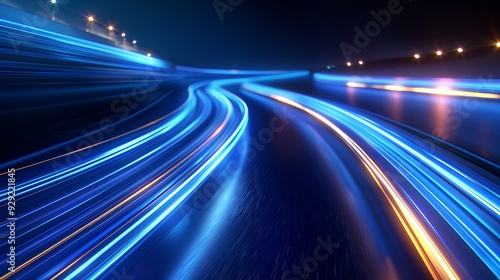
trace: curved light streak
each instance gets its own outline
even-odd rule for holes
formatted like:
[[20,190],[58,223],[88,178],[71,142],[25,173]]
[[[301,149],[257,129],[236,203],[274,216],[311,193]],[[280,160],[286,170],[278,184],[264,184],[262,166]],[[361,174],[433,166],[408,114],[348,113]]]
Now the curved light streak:
[[[245,84],[243,88],[253,93],[264,95],[304,111],[329,127],[347,143],[356,153],[388,199],[421,256],[435,278],[458,278],[460,274],[454,267],[455,260],[449,260],[451,248],[446,246],[441,233],[425,217],[428,210],[421,212],[425,203],[429,204],[439,216],[451,226],[456,233],[476,254],[495,275],[500,275],[498,248],[500,233],[498,221],[499,213],[499,197],[497,185],[473,171],[463,163],[446,157],[440,153],[431,153],[408,140],[409,136],[400,131],[396,132],[391,128],[358,113],[353,109],[347,109],[310,97],[274,88],[253,84]],[[379,154],[409,182],[412,188],[403,185],[398,187],[394,186],[380,170],[379,164],[375,163],[349,135],[354,134],[363,139],[377,150]],[[340,122],[347,129],[342,129],[332,122]],[[410,199],[406,196],[417,191]],[[419,197],[424,198],[424,204]]]

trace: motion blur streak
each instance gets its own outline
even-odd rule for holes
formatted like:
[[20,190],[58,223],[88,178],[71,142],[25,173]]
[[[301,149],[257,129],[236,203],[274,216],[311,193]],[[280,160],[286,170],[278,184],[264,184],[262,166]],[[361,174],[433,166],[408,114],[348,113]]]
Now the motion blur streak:
[[[336,126],[323,115],[313,110],[287,98],[277,94],[277,90],[254,85],[245,85],[244,89],[268,96],[279,101],[304,111],[316,118],[329,127],[343,139],[357,155],[361,160],[381,189],[400,220],[403,226],[410,237],[419,253],[435,279],[436,278],[458,279],[458,278],[448,262],[431,239],[431,238],[408,204],[403,199],[377,165],[356,142],[353,141],[346,133]],[[273,92],[274,94],[268,93]]]
[[[433,277],[451,279],[468,278],[467,270],[460,276],[462,268],[457,269],[454,264],[458,263],[465,267],[468,260],[466,252],[451,252],[456,249],[450,245],[450,237],[445,238],[447,231],[440,232],[439,222],[445,222],[452,227],[454,232],[498,278],[500,274],[498,249],[499,230],[498,226],[499,198],[497,185],[479,173],[472,171],[471,166],[465,161],[448,156],[442,151],[430,153],[410,140],[416,138],[408,133],[391,126],[379,120],[373,120],[373,116],[369,117],[351,107],[345,108],[303,95],[275,88],[253,84],[245,84],[243,88],[251,92],[267,96],[306,112],[332,129],[357,155],[379,186],[397,215]],[[361,143],[356,143],[349,134],[358,136],[369,144],[366,148],[373,147],[386,162],[375,163],[372,156],[368,155]],[[392,184],[383,171],[393,168],[406,179],[405,184]],[[342,129],[333,122],[338,122],[347,128]],[[429,204],[434,210],[430,212]]]
[[[15,33],[18,37],[25,37],[25,44],[38,47],[38,51],[24,52],[23,50],[22,54],[28,56],[40,58],[50,58],[55,56],[67,60],[78,62],[96,62],[110,66],[120,67],[125,62],[137,64],[139,70],[142,64],[148,64],[159,67],[167,67],[163,61],[137,53],[127,51],[86,40],[41,29],[28,25],[3,19],[0,19],[0,29],[7,34]],[[10,49],[4,49],[1,51],[11,54],[18,54],[22,52],[12,48]],[[7,38],[12,38],[8,36],[1,36],[0,39],[9,42]],[[73,53],[80,53],[78,57],[69,55]]]
[[[78,241],[88,239],[76,252],[81,251],[100,242],[102,238],[108,238],[116,233],[115,239],[104,245],[97,254],[92,255],[87,261],[67,277],[74,278],[91,263],[107,252],[103,268],[93,273],[91,277],[97,277],[110,265],[126,252],[183,201],[229,153],[243,133],[248,118],[245,104],[238,98],[215,90],[203,91],[204,83],[190,87],[189,94],[190,106],[186,106],[175,115],[158,123],[154,122],[152,131],[133,134],[135,138],[124,143],[117,139],[111,141],[115,146],[75,166],[69,166],[56,172],[50,171],[19,185],[20,194],[28,194],[38,188],[56,188],[63,179],[66,184],[75,180],[82,182],[82,176],[89,180],[87,184],[80,184],[80,188],[53,201],[23,214],[22,218],[41,222],[37,227],[39,233],[42,226],[50,226],[53,230],[52,235],[33,241],[24,251],[34,252],[46,246],[45,250],[16,268],[17,274],[27,266],[54,251],[77,235],[83,234]],[[104,210],[101,206],[93,205],[92,201],[99,198],[103,193],[92,191],[87,193],[81,192],[91,186],[106,192],[105,187],[114,180],[104,183],[111,173],[123,182],[130,181],[126,188],[119,191],[107,198],[109,202],[102,205],[114,205],[95,218],[88,220],[90,214],[98,209]],[[169,169],[155,178],[149,175],[137,180],[129,180],[137,176],[135,169],[148,165],[154,171],[150,174],[158,174],[163,169]],[[84,231],[101,227],[105,233],[118,228],[123,229],[123,223],[132,225],[121,232],[116,232],[105,237],[100,233],[95,237]],[[122,163],[123,167],[114,170],[113,166],[121,161],[124,154],[136,154],[137,161]],[[97,170],[110,169],[102,174],[102,178],[87,175],[87,170]],[[125,220],[143,208],[149,210],[136,220]],[[62,212],[53,217],[53,211],[47,212],[41,211],[49,205],[57,208]],[[63,217],[75,214],[68,222],[55,227],[51,226],[64,221]],[[119,211],[125,216],[113,224],[112,219],[117,217]],[[163,163],[158,164],[158,158],[164,155],[168,155]],[[121,251],[111,247],[120,242]],[[31,234],[35,228],[31,228],[22,234]],[[71,228],[75,229],[70,235],[63,237]],[[45,273],[44,278],[53,274],[53,270]],[[77,209],[86,209],[78,213],[71,213]],[[64,250],[71,247],[74,243],[58,250]],[[60,240],[48,246],[58,236]],[[70,263],[70,257],[60,263]],[[192,137],[192,141],[185,141],[187,136]],[[135,231],[140,224],[141,231]],[[99,181],[103,187],[95,185]],[[79,221],[79,216],[87,222]],[[64,203],[63,207],[54,205]],[[199,134],[193,134],[198,129]],[[7,278],[11,273],[2,277]],[[186,142],[181,146],[182,140]]]
[[352,82],[348,82],[346,86],[353,87],[366,88],[368,87],[376,89],[380,89],[392,91],[405,92],[411,92],[431,94],[439,95],[452,96],[472,97],[481,98],[488,98],[495,99],[500,98],[500,95],[496,94],[481,93],[466,91],[455,90],[446,88],[414,88],[406,87],[395,85],[372,85],[368,86],[364,84]]
[[500,83],[494,83],[482,84],[477,81],[462,79],[425,79],[403,78],[391,78],[357,77],[329,75],[318,73],[314,75],[315,81],[323,83],[336,84],[344,84],[349,87],[382,89],[383,90],[403,92],[411,92],[446,96],[469,97],[491,99],[500,99],[500,94],[477,91],[500,91]]
[[[170,100],[163,97],[146,107],[139,122],[138,113],[122,119],[113,125],[123,124],[125,131],[92,144],[54,156],[55,149],[46,149],[3,164],[2,167],[19,166],[17,170],[29,170],[17,185],[18,201],[28,206],[18,216],[18,237],[25,245],[18,248],[18,264],[15,271],[4,275],[0,279],[29,277],[34,278],[76,278],[95,279],[101,277],[126,254],[133,250],[175,211],[225,159],[242,136],[248,123],[248,110],[245,102],[222,87],[241,83],[285,79],[303,76],[309,72],[213,70],[178,67],[179,76],[189,77],[196,73],[218,75],[219,80],[210,79],[192,84],[188,87],[185,100],[173,110],[164,109]],[[68,61],[94,65],[90,68],[73,67],[79,71],[69,72],[67,67],[55,67],[50,64],[7,62],[9,67],[4,73],[21,80],[26,74],[23,69],[29,66],[34,77],[64,73],[67,79],[98,76],[102,79],[136,79],[142,75],[150,75],[150,65],[168,70],[167,63],[135,53],[77,38],[35,28],[6,20],[0,20],[0,31],[2,40],[12,31],[29,37],[23,44],[30,46],[30,51],[20,51],[15,54],[24,58],[41,58],[56,62]],[[56,160],[83,154],[77,162],[69,162],[56,170],[52,165]],[[160,79],[178,74],[155,73]],[[7,192],[2,190],[2,202],[7,202]],[[264,75],[257,77],[232,77],[236,75]],[[78,138],[60,145],[77,143]],[[2,52],[12,52],[7,47]],[[6,246],[8,241],[3,241],[1,246]]]
[[289,71],[266,71],[246,70],[232,69],[228,70],[220,69],[211,69],[199,68],[183,66],[176,65],[175,68],[176,70],[183,71],[191,73],[199,73],[219,75],[236,75],[234,74],[241,75],[264,75],[277,74],[287,72],[291,72]]
[[[91,149],[98,146],[110,141],[123,137],[127,135],[146,128],[159,122],[165,119],[173,114],[177,112],[181,109],[187,107],[189,99],[185,103],[173,112],[159,119],[153,121],[145,125],[127,132],[122,134],[102,141],[88,146],[63,154],[44,160],[35,163],[20,167],[17,167],[16,170],[21,170],[29,168],[44,163],[52,161],[75,154],[80,153],[86,150]],[[3,172],[5,173],[0,173],[0,176],[7,174],[7,172]]]

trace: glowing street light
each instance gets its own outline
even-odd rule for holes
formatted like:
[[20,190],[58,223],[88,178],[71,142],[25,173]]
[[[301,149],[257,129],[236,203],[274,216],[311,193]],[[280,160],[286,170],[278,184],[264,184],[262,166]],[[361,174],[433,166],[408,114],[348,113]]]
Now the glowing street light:
[[150,57],[153,55],[151,53],[147,53],[147,56]]
[[50,2],[53,4],[57,4],[57,0],[51,0]]
[[126,37],[126,33],[122,33],[121,35],[122,37]]
[[457,52],[462,53],[464,51],[463,48],[459,48],[458,47]]
[[111,24],[108,28],[109,31],[113,31],[114,30],[114,26],[111,26]]
[[500,42],[497,42],[496,44],[497,45],[495,46],[500,48]]
[[92,16],[90,16],[86,19],[90,22],[94,22],[95,20],[96,19]]
[[347,66],[349,67],[353,65],[352,64],[351,62],[347,62]]
[[357,63],[359,63],[359,65],[363,65],[365,63],[361,60]]
[[416,59],[420,59],[421,56],[419,54],[415,54],[414,57]]
[[137,44],[137,40],[133,40],[132,42],[134,45]]
[[438,51],[435,53],[439,56],[440,56],[444,53],[442,51]]

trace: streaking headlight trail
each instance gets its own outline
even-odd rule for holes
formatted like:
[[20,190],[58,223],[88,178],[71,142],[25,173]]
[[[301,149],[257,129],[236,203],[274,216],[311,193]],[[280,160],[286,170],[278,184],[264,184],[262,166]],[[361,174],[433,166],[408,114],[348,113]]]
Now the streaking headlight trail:
[[380,77],[357,77],[323,74],[317,72],[314,76],[315,81],[322,83],[329,84],[345,85],[356,88],[369,88],[400,92],[410,92],[446,96],[467,97],[491,99],[500,99],[500,94],[490,91],[500,91],[500,84],[496,83],[481,84],[474,80],[460,79],[442,79],[402,78]]
[[[445,279],[467,278],[467,272],[461,272],[454,265],[458,263],[464,267],[467,267],[467,255],[450,254],[455,248],[446,245],[449,240],[445,237],[450,233],[439,232],[436,225],[430,222],[429,216],[440,215],[442,219],[437,222],[447,222],[455,232],[475,253],[498,278],[500,274],[498,243],[500,237],[499,218],[499,201],[498,185],[470,168],[466,162],[448,155],[442,151],[431,153],[409,140],[411,136],[379,121],[375,121],[360,113],[307,96],[275,88],[253,84],[246,84],[242,87],[248,91],[269,97],[275,100],[304,111],[331,129],[355,152],[384,194],[426,265],[434,278]],[[383,156],[387,164],[407,180],[407,184],[395,184],[362,146],[352,138],[352,134],[356,135]],[[334,123],[338,123],[349,129],[343,129]]]

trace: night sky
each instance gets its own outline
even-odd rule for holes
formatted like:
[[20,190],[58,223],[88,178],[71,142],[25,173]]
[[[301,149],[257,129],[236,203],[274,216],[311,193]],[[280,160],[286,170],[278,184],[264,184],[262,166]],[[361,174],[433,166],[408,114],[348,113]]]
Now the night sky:
[[[101,0],[71,0],[66,6],[74,10],[95,14],[100,21],[112,23],[138,39],[142,48],[174,63],[192,66],[220,68],[314,68],[332,64],[345,63],[346,59],[339,45],[343,42],[354,46],[355,26],[363,29],[373,18],[369,11],[386,9],[390,0],[365,1],[357,0],[342,1],[328,0],[219,0],[219,8],[229,7],[229,11],[223,12],[223,22],[215,9],[213,0],[191,0],[173,1],[143,0],[139,1]],[[492,44],[496,38],[500,39],[500,1],[480,1],[452,0],[431,1],[417,0],[400,0],[400,14],[393,14],[388,25],[380,29],[379,35],[373,37],[367,46],[351,56],[351,60],[362,59],[367,60],[409,55],[416,53],[434,52],[436,48],[447,49]]]

